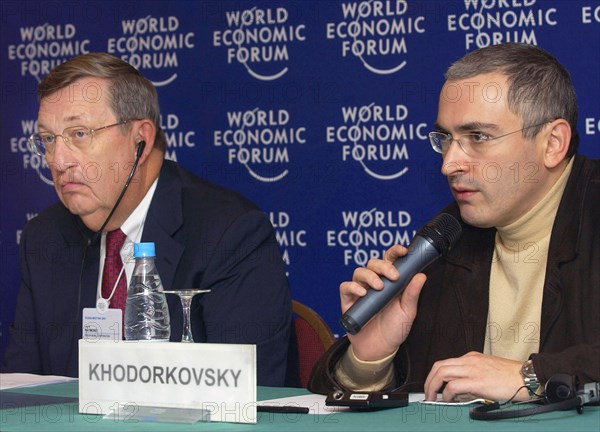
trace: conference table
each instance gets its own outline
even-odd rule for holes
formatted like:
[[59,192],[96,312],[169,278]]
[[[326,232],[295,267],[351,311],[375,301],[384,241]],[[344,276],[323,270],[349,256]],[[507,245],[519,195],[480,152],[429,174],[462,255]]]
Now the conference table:
[[[551,412],[525,418],[487,421],[472,420],[469,416],[470,406],[427,405],[414,402],[405,407],[366,412],[345,411],[311,414],[258,412],[256,424],[201,422],[191,424],[147,422],[146,421],[105,419],[100,415],[86,415],[78,413],[78,381],[64,383],[0,390],[0,431],[211,431],[243,431],[247,432],[264,431],[425,431],[564,431],[600,431],[600,406],[586,406],[581,416],[575,410]],[[306,389],[288,388],[258,387],[257,401],[310,394]]]

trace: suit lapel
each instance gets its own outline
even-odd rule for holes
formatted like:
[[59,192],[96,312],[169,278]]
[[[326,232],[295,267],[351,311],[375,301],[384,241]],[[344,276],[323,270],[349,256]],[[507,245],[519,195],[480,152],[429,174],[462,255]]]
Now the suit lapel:
[[[55,322],[60,322],[66,319],[71,322],[79,323],[81,318],[81,310],[86,307],[95,307],[99,266],[99,240],[86,246],[93,233],[82,222],[79,217],[73,215],[64,207],[60,222],[55,223],[63,242],[61,251],[53,258],[56,263],[56,271],[50,273],[49,283],[52,287],[52,292],[63,294],[52,296],[54,316]],[[76,331],[81,335],[81,325],[77,324]]]
[[445,279],[451,282],[460,311],[460,320],[463,324],[465,341],[467,345],[467,350],[483,351],[489,303],[489,285],[490,265],[492,258],[495,233],[494,228],[484,230],[474,230],[465,235],[454,250],[450,252],[447,259],[450,265]]
[[184,251],[184,245],[175,239],[175,234],[183,224],[182,193],[182,180],[177,174],[177,168],[172,162],[164,161],[155,193],[149,208],[143,230],[142,241],[147,242],[154,242],[156,247],[156,264],[165,289],[172,289],[183,288],[173,286],[176,270]]
[[560,278],[560,264],[571,261],[577,257],[581,235],[580,231],[582,222],[584,198],[587,192],[589,175],[585,169],[583,159],[575,155],[575,160],[554,221],[550,242],[548,259],[545,277],[542,307],[540,338],[540,351],[543,348],[548,336],[549,332],[562,309],[563,297],[563,291]]

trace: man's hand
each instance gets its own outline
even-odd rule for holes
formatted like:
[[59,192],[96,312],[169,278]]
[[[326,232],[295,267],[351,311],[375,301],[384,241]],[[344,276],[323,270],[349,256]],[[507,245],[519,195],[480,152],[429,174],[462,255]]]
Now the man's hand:
[[[467,395],[494,400],[507,400],[514,396],[518,389],[524,385],[520,370],[522,362],[487,355],[477,352],[470,352],[460,357],[435,362],[426,380],[424,387],[426,400],[435,400],[438,392],[444,384],[446,384],[442,394],[444,401],[451,401],[462,395]],[[519,392],[515,400],[529,400],[528,390],[523,388]]]
[[[364,361],[372,361],[384,358],[395,352],[408,335],[411,326],[416,316],[419,295],[426,278],[425,274],[419,273],[413,277],[403,293],[394,299],[354,336],[348,334],[355,356]],[[357,268],[354,273],[352,281],[344,282],[340,285],[340,293],[342,313],[346,312],[359,298],[367,294],[368,289],[382,290],[384,284],[379,276],[384,276],[392,281],[396,280],[401,276],[392,264],[398,257],[406,255],[407,249],[397,244],[386,251],[384,260],[372,259],[368,262],[367,268]]]

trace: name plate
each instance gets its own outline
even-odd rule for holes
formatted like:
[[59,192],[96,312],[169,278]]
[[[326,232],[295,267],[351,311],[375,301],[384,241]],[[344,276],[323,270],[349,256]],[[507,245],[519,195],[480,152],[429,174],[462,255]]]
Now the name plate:
[[124,406],[134,415],[136,407],[183,408],[208,411],[210,421],[245,423],[256,423],[256,345],[228,344],[152,342],[125,341],[116,343],[112,341],[87,341],[82,338],[79,342],[79,412],[83,414],[109,414]]

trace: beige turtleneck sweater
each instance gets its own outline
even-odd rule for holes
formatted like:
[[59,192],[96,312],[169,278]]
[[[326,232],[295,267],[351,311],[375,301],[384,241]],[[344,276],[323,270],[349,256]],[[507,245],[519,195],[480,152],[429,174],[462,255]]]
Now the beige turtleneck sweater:
[[559,204],[574,160],[571,160],[557,181],[546,195],[531,210],[509,225],[497,228],[494,252],[490,276],[488,322],[485,339],[484,354],[520,361],[526,361],[532,353],[536,353],[539,349],[541,309],[549,243],[553,224]]
[[[528,360],[530,353],[535,353],[539,350],[541,307],[548,251],[551,232],[557,209],[572,168],[573,157],[564,171],[548,193],[528,212],[516,221],[506,227],[498,227],[495,242],[495,249],[490,278],[488,321],[485,340],[484,353],[490,355],[522,361]],[[368,362],[357,359],[351,345],[335,368],[335,375],[339,382],[351,389],[366,391],[381,389],[390,384],[394,376],[392,364],[394,353],[383,360]]]

